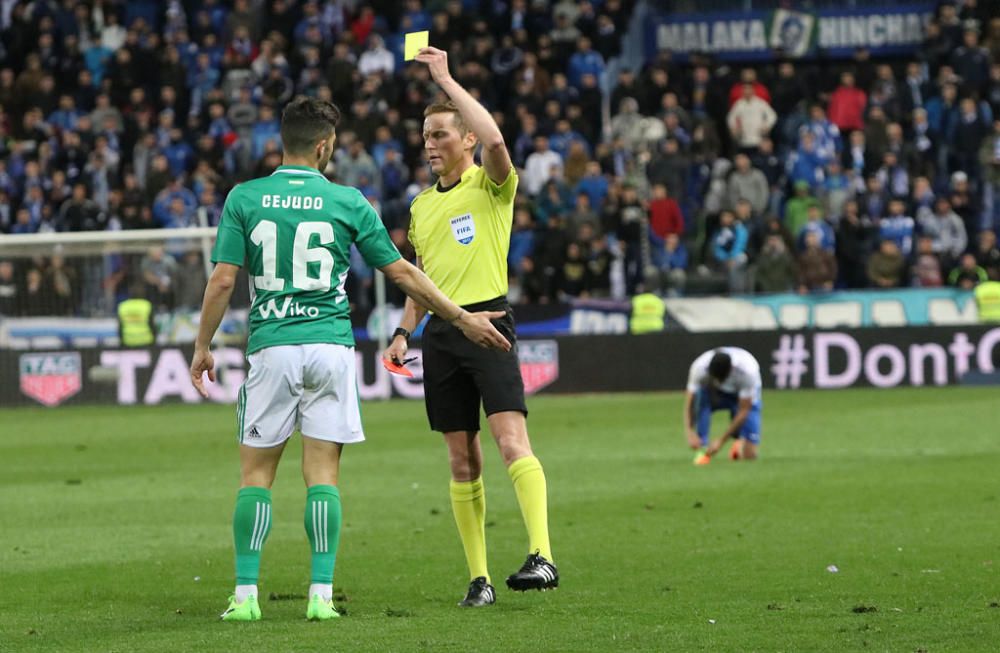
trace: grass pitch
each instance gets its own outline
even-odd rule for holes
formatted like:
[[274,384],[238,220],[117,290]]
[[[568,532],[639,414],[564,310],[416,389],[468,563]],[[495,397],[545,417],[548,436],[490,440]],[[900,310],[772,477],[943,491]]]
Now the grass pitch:
[[530,401],[532,438],[549,480],[552,540],[562,579],[558,592],[515,594],[500,586],[526,554],[526,537],[510,483],[490,442],[487,450],[488,544],[499,604],[487,610],[458,609],[468,578],[448,503],[446,449],[426,428],[419,402],[365,404],[367,443],[347,449],[342,470],[345,522],[334,587],[346,618],[322,624],[304,622],[308,567],[297,437],[289,446],[275,485],[273,530],[264,552],[261,586],[264,621],[248,625],[217,622],[232,586],[231,515],[238,478],[233,409],[225,406],[29,409],[0,411],[0,651],[529,651],[991,651],[1000,639],[1000,523],[998,513],[1000,455],[996,389],[949,388],[920,390],[767,393],[765,397],[763,459],[750,465],[723,460],[696,469],[679,431],[680,395],[541,397]]

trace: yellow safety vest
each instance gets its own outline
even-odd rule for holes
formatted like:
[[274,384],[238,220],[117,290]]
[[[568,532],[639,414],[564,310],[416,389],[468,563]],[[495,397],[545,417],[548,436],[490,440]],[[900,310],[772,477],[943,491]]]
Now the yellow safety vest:
[[632,300],[632,316],[630,322],[630,330],[632,334],[638,334],[662,331],[664,326],[665,303],[660,297],[651,293],[643,293],[635,296]]
[[152,345],[155,339],[153,331],[150,325],[150,319],[153,309],[151,302],[145,299],[137,298],[123,301],[118,305],[118,316],[121,329],[121,344],[126,347],[139,347]]
[[985,281],[976,286],[974,294],[978,309],[980,322],[1000,323],[1000,281]]

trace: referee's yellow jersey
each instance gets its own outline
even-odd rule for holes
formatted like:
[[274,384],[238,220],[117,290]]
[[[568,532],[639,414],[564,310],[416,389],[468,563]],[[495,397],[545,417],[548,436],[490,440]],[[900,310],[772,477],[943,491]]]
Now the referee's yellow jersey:
[[425,273],[453,302],[463,306],[505,296],[507,292],[507,262],[513,218],[513,208],[518,178],[513,166],[503,184],[498,185],[491,180],[482,167],[473,165],[463,173],[459,183],[442,192],[436,184],[417,195],[411,203],[411,219],[408,236],[422,262]]

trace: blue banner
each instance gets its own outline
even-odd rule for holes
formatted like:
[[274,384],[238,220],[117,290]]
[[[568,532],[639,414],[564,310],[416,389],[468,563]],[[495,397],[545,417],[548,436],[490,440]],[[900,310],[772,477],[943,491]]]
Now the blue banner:
[[835,58],[848,58],[859,48],[866,48],[875,56],[914,53],[924,39],[924,26],[934,10],[933,2],[886,7],[827,9],[816,11],[781,9],[770,11],[658,14],[651,14],[647,22],[646,41],[646,56],[652,60],[660,50],[670,50],[676,59],[683,60],[692,54],[700,53],[728,60],[768,60],[781,57],[800,58],[828,57]]

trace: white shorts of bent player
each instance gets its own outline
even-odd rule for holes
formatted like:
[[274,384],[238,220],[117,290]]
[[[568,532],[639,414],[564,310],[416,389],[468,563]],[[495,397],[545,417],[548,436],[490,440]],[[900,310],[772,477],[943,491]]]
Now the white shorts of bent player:
[[267,347],[247,356],[250,368],[237,402],[238,434],[241,444],[258,448],[270,448],[284,443],[297,428],[309,438],[345,444],[364,441],[356,380],[356,356],[353,348],[334,344],[306,344]]

